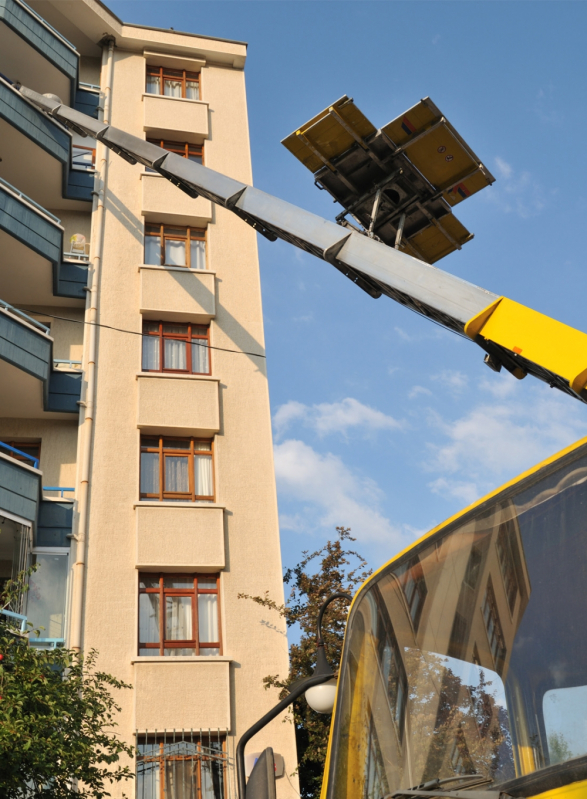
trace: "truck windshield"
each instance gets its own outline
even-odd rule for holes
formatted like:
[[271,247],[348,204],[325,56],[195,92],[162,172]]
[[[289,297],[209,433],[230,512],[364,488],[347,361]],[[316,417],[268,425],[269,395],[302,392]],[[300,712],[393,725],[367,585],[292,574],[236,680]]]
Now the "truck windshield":
[[537,772],[587,755],[587,445],[509,488],[405,553],[368,582],[356,599],[349,617],[340,674],[328,779],[328,799],[378,799],[401,788],[415,787],[430,780],[479,774],[498,787],[513,780],[520,785]]

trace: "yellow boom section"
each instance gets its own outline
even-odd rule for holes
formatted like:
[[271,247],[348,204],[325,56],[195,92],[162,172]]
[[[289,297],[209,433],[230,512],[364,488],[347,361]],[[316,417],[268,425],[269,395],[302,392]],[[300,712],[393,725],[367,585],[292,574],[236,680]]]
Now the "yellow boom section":
[[564,379],[575,393],[580,394],[587,384],[587,334],[577,330],[505,297],[501,297],[470,320],[465,327],[465,333],[473,339],[480,335],[487,341],[494,343],[507,350],[515,356],[520,356],[520,362],[530,362]]

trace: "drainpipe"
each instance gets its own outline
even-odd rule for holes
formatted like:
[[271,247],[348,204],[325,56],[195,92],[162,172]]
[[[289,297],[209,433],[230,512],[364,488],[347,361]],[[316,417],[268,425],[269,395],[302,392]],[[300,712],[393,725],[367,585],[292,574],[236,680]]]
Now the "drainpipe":
[[[84,417],[80,430],[80,445],[81,461],[76,534],[72,537],[76,542],[76,560],[73,566],[71,620],[69,647],[79,652],[82,648],[84,595],[90,483],[91,460],[95,411],[97,327],[99,308],[99,289],[103,247],[104,205],[108,165],[108,151],[103,143],[98,141],[92,210],[91,257],[90,284],[87,288],[84,332],[88,337],[88,345],[84,353],[83,371],[86,381],[85,399],[83,403]],[[113,75],[115,41],[113,37],[104,37],[102,44],[101,82],[104,100],[102,119],[105,123],[110,123],[111,105],[111,90]]]

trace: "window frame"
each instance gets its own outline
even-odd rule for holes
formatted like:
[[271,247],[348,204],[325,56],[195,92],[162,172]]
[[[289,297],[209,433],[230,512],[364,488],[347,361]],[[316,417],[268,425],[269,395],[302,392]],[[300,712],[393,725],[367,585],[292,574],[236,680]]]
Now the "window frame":
[[[164,80],[167,79],[179,80],[181,72],[182,91],[182,95],[181,99],[185,99],[197,102],[202,100],[201,72],[191,72],[188,70],[174,69],[170,67],[166,67],[147,64],[145,76],[145,94],[152,94],[147,91],[147,79],[149,75],[158,75],[160,83],[160,89],[164,89]],[[194,100],[186,97],[186,85],[187,81],[194,82],[198,84],[198,99]],[[169,95],[165,95],[163,90],[152,96],[172,97]],[[175,100],[181,98],[171,98]]]
[[[140,603],[138,608],[137,625],[137,650],[139,657],[148,657],[152,655],[140,655],[141,650],[153,649],[153,656],[174,657],[173,655],[165,655],[164,649],[180,649],[191,648],[195,649],[195,654],[187,657],[201,656],[200,649],[218,649],[220,653],[209,657],[220,657],[223,653],[223,645],[221,605],[220,572],[208,573],[197,572],[193,573],[139,572],[138,598],[143,594],[157,594],[159,598],[159,643],[143,643],[140,639]],[[178,640],[165,640],[165,616],[166,604],[165,600],[167,596],[192,596],[192,639]],[[217,599],[218,633],[218,641],[200,643],[199,638],[199,622],[198,599],[199,595],[216,595]],[[185,579],[193,579],[193,588],[169,588],[164,586],[164,580],[169,578]],[[159,588],[141,588],[140,582],[143,577],[151,578],[158,577],[159,581]],[[198,584],[199,579],[209,582],[214,578],[216,582],[216,588],[199,589]]]
[[[159,457],[159,496],[140,492],[140,474],[139,479],[139,496],[141,501],[179,501],[194,502],[201,501],[216,502],[215,460],[214,453],[214,439],[191,437],[178,437],[163,435],[150,435],[146,434],[141,436],[140,454],[157,452]],[[165,456],[188,457],[188,473],[189,493],[164,491],[165,461]],[[194,458],[196,454],[211,456],[212,495],[195,495]],[[174,448],[164,447],[163,441],[173,441],[190,442],[189,450],[185,448]],[[158,448],[145,446],[143,440],[158,438]],[[211,445],[209,450],[199,450],[194,446],[198,443],[205,443]],[[143,467],[140,463],[140,472]]]
[[[82,171],[86,172],[95,171],[96,165],[96,148],[77,144],[72,144],[71,157],[71,167],[77,171]],[[90,166],[83,165],[75,162],[74,159],[74,150],[80,150],[87,151],[92,153],[92,158]]]
[[[489,651],[493,661],[495,671],[501,676],[507,655],[507,648],[505,644],[505,639],[496,601],[491,575],[488,580],[481,608],[481,612],[489,646]],[[489,624],[490,620],[492,624],[492,629],[490,630]]]
[[[174,323],[159,320],[143,320],[142,337],[159,338],[159,369],[146,369],[143,365],[143,355],[141,349],[141,371],[150,374],[183,374],[208,376],[212,374],[210,339],[210,324],[182,323],[176,324],[186,324],[188,331],[185,335],[179,334],[164,333],[163,329],[165,325]],[[173,369],[164,367],[164,345],[165,339],[185,341],[186,345],[186,369]],[[208,351],[208,372],[194,372],[192,366],[192,343],[194,339],[205,341]],[[207,331],[206,336],[192,333],[194,327],[205,327]],[[155,324],[159,326],[158,332],[149,331],[145,332],[145,326]]]
[[[188,142],[183,142],[173,141],[161,138],[147,138],[147,142],[155,145],[168,151],[168,152],[177,154],[184,158],[188,159],[190,154],[200,156],[202,165],[204,165],[204,144],[195,144]],[[190,153],[190,148],[199,152]]]
[[40,469],[41,446],[43,441],[29,441],[10,440],[2,442],[25,453],[26,455],[26,448],[37,447],[37,455],[31,455],[30,458],[25,458],[13,452],[0,449],[0,452],[12,458],[29,466],[31,466],[31,459],[34,458],[39,462],[39,467]]
[[[160,238],[160,257],[159,264],[153,265],[167,268],[193,269],[195,271],[208,271],[207,264],[208,247],[207,242],[207,229],[196,228],[187,226],[148,222],[145,222],[144,229],[144,238],[143,261],[146,261],[145,253],[147,240],[148,236]],[[186,262],[185,266],[165,263],[165,243],[167,239],[178,241],[185,241],[186,251]],[[204,252],[206,264],[205,269],[197,269],[191,266],[191,241],[204,241]],[[185,235],[165,233],[165,229],[174,231],[185,230]],[[154,232],[156,228],[160,228],[158,232]]]

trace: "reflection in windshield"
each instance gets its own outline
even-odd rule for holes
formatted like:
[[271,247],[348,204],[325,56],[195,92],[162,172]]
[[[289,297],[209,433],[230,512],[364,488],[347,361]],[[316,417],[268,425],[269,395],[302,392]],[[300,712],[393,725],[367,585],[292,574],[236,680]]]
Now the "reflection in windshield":
[[329,780],[329,799],[379,799],[387,793],[433,780],[479,773],[497,785],[587,753],[587,650],[585,592],[587,573],[587,458],[584,447],[484,504],[449,528],[441,531],[377,574],[357,598],[349,619],[339,685]]

